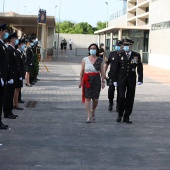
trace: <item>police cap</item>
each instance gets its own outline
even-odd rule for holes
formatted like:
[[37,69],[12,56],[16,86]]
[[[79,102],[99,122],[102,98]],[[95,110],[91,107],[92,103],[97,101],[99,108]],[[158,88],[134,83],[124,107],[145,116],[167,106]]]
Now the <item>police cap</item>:
[[129,39],[124,39],[122,40],[124,45],[131,45],[135,42]]
[[123,41],[119,40],[116,41],[116,46],[120,46],[123,45]]
[[14,32],[10,34],[8,38],[9,40],[14,38],[18,38],[18,36],[16,32]]
[[26,40],[24,39],[19,39],[19,43],[17,44],[26,43]]

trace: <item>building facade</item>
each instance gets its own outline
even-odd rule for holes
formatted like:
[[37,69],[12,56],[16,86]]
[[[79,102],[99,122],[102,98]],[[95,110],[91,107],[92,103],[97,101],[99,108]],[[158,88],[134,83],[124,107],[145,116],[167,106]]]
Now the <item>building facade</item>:
[[118,39],[122,39],[126,37],[130,38],[135,42],[133,47],[134,51],[140,52],[143,60],[143,62],[147,63],[151,65],[156,66],[161,68],[170,69],[170,65],[168,64],[170,60],[170,54],[168,46],[168,41],[170,37],[170,17],[169,13],[170,5],[170,0],[124,0],[126,8],[111,16],[111,20],[110,20],[107,28],[95,32],[98,36],[98,42],[104,41],[106,46],[106,50],[110,50],[110,51],[114,50],[115,43]]

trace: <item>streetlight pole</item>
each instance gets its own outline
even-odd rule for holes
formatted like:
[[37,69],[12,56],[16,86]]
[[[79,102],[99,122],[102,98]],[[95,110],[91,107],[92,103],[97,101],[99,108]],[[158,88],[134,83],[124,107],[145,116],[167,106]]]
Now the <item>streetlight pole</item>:
[[[55,8],[55,34],[56,32],[56,9],[58,5],[56,5]],[[54,47],[56,51],[56,47],[57,43],[56,45],[57,41],[54,41]]]
[[4,12],[5,0],[3,0],[3,14],[4,16]]
[[105,2],[107,6],[107,18],[106,25],[106,29],[108,26],[108,2]]
[[58,55],[59,51],[59,39],[60,25],[60,16],[61,4],[61,0],[60,0],[59,7],[59,16],[58,27],[58,31],[57,44],[57,59],[58,57],[59,53]]

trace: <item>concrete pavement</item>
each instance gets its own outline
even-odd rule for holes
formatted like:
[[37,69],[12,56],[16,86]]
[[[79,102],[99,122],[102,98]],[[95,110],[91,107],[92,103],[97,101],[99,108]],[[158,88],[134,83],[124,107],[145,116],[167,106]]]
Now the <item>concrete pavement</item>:
[[[38,77],[40,80],[32,88],[24,87],[22,91],[23,98],[27,103],[22,105],[25,109],[22,111],[13,111],[20,116],[15,120],[3,119],[3,122],[9,125],[11,129],[6,131],[1,129],[0,134],[0,170],[170,170],[170,100],[170,71],[156,68],[148,65],[144,65],[144,85],[136,87],[136,96],[132,117],[133,125],[115,122],[117,115],[114,106],[114,111],[110,112],[107,110],[108,104],[107,93],[108,87],[101,91],[100,101],[96,113],[96,119],[94,123],[89,124],[85,123],[86,119],[86,114],[84,106],[81,102],[81,89],[78,88],[78,84],[81,61],[84,56],[75,56],[74,50],[70,51],[68,50],[66,54],[60,54],[58,59],[53,59],[49,62],[40,63],[40,73]],[[30,108],[34,105],[26,107],[29,101],[32,103],[37,102],[34,108]],[[46,71],[45,66],[48,67],[49,72]]]

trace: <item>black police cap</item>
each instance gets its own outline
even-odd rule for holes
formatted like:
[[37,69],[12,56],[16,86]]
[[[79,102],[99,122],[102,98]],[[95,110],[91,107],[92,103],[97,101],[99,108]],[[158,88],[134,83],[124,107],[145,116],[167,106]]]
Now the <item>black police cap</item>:
[[19,43],[17,44],[26,43],[26,40],[24,39],[19,39]]
[[127,45],[131,45],[135,42],[129,39],[123,39],[122,42],[123,40],[123,44]]
[[120,46],[123,45],[123,41],[119,40],[116,41],[116,46]]
[[18,38],[18,36],[16,32],[11,33],[8,38],[9,39]]
[[7,24],[1,24],[0,27],[0,31],[2,31],[8,29]]

